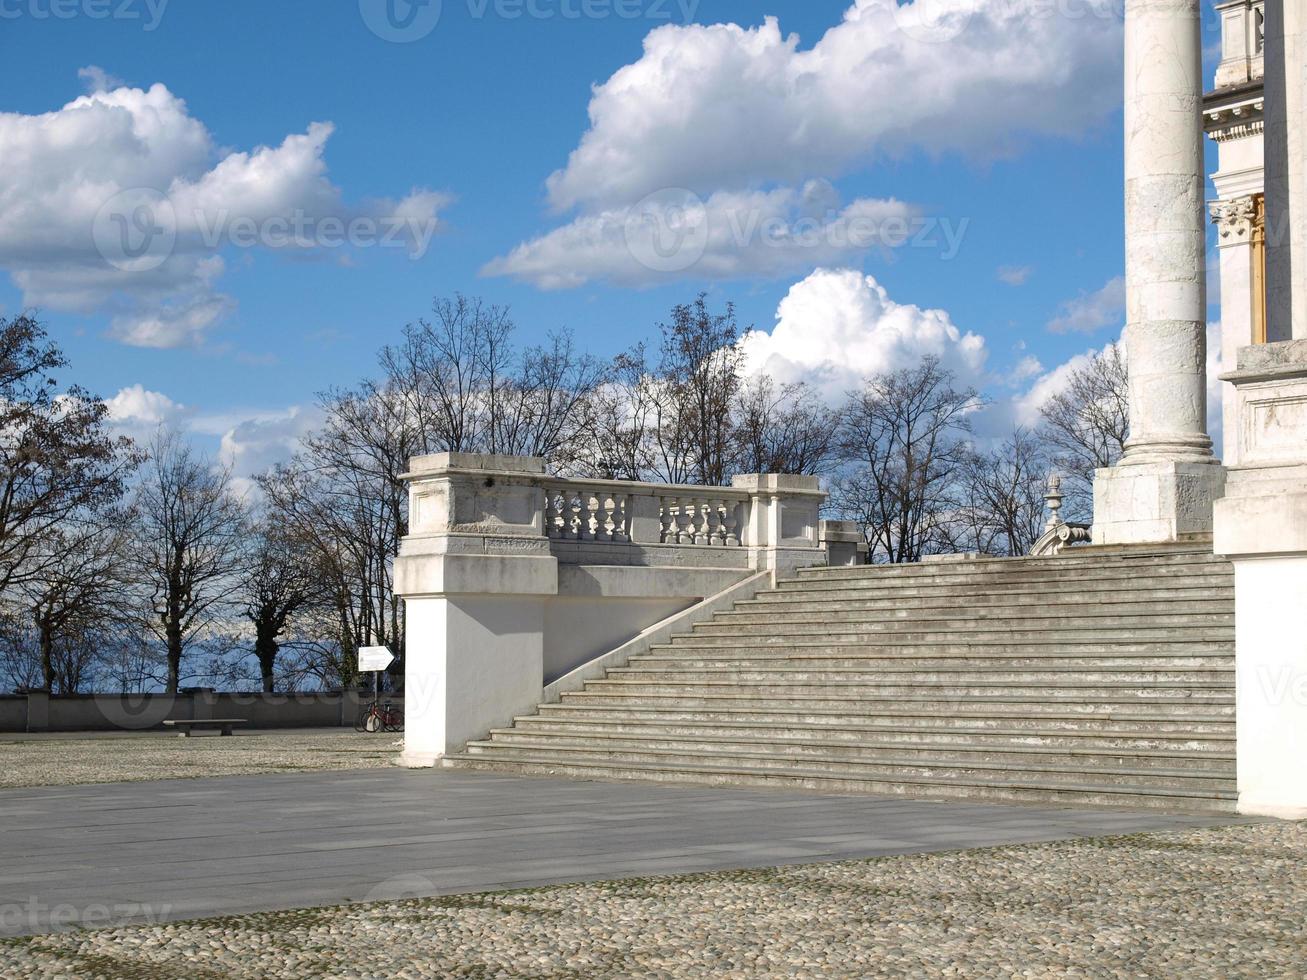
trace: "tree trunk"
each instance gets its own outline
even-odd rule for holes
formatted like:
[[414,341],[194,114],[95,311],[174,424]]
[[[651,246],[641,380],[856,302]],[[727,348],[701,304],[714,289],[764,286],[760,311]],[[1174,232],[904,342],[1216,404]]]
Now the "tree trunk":
[[54,693],[55,674],[53,664],[53,630],[49,621],[41,618],[38,622],[39,636],[39,649],[44,688],[47,692]]
[[279,649],[279,645],[275,639],[262,634],[261,629],[255,640],[255,654],[260,666],[262,681],[262,688],[265,693],[273,693],[275,686],[275,662]]
[[180,664],[183,648],[181,630],[170,624],[167,631],[167,679],[166,694],[177,694],[179,686]]

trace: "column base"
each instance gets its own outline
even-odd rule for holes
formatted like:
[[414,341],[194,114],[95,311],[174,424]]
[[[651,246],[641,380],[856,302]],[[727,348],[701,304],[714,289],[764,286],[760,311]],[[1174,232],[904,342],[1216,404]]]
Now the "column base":
[[1256,798],[1246,794],[1241,794],[1236,809],[1240,815],[1267,817],[1284,820],[1297,821],[1307,819],[1307,803],[1285,803],[1280,801]]
[[1210,533],[1213,529],[1213,503],[1224,494],[1225,469],[1216,462],[1171,461],[1137,462],[1099,470],[1095,473],[1093,545],[1144,544],[1175,542],[1195,534]]
[[397,757],[398,763],[401,767],[411,769],[434,768],[441,757],[440,753],[420,752],[411,752],[406,750]]

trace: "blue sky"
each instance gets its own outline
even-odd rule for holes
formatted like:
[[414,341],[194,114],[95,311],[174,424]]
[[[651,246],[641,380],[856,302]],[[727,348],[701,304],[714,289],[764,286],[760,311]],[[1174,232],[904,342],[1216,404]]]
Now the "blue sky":
[[[795,377],[810,371],[836,388],[845,377],[810,351],[825,349],[840,369],[866,369],[932,350],[1001,399],[1024,399],[1071,357],[1116,339],[1121,322],[1111,282],[1122,273],[1119,20],[1080,0],[934,0],[913,21],[883,9],[894,0],[533,0],[534,15],[518,0],[443,0],[435,29],[405,44],[383,39],[368,27],[384,0],[171,0],[56,0],[0,0],[0,159],[19,160],[0,178],[0,312],[35,306],[74,362],[71,378],[107,397],[141,386],[118,404],[125,428],[169,415],[214,448],[221,437],[246,470],[284,452],[315,392],[371,372],[376,349],[429,309],[431,298],[458,290],[512,306],[524,342],[566,325],[589,351],[608,356],[651,334],[671,305],[707,288],[716,302],[735,301],[743,321],[769,332],[788,293],[788,327],[757,349]],[[440,227],[420,258],[405,248],[245,248],[226,241],[171,257],[155,278],[92,267],[102,257],[84,254],[92,205],[123,187],[155,186],[166,194],[176,178],[202,199],[239,212],[268,187],[259,215],[305,205],[317,216],[428,214]],[[878,219],[899,208],[923,241],[942,222],[961,238],[956,247],[778,248],[713,239],[702,262],[661,273],[610,259],[611,239],[586,240],[590,231],[665,187],[688,188],[721,232],[776,209],[785,222],[813,213],[825,223],[855,204]],[[60,110],[96,90],[131,108],[137,138],[160,149],[148,167],[135,140],[118,140],[107,110],[91,125]],[[1026,6],[1049,11],[1025,39],[1039,50],[1023,53],[1004,33]],[[869,303],[855,275],[813,280],[818,268],[872,275],[884,293]],[[882,341],[845,359],[841,351],[862,330]],[[285,148],[288,136],[308,139],[293,152],[252,160],[260,147]],[[739,25],[740,31],[691,32],[679,25],[685,12],[696,25]],[[765,15],[778,20],[780,43],[768,43]],[[306,138],[315,122],[335,129]]]

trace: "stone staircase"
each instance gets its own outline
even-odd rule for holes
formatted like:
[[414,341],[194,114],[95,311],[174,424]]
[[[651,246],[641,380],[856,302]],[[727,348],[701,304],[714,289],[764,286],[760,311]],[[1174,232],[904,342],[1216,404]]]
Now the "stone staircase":
[[442,761],[446,767],[591,778],[802,787],[814,790],[1016,802],[1232,811],[1235,799],[1233,578],[1230,564],[1200,550],[1083,549],[1055,558],[983,559],[915,565],[809,569],[616,670]]

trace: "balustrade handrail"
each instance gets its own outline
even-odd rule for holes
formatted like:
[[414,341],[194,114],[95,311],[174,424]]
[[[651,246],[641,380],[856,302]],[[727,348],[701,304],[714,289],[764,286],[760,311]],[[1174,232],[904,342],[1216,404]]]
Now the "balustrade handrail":
[[[601,490],[606,492],[637,496],[690,496],[706,494],[747,501],[754,492],[746,488],[705,484],[701,485],[689,485],[635,481],[548,476],[541,479],[541,483],[546,489]],[[812,491],[790,491],[785,493],[803,493]]]

